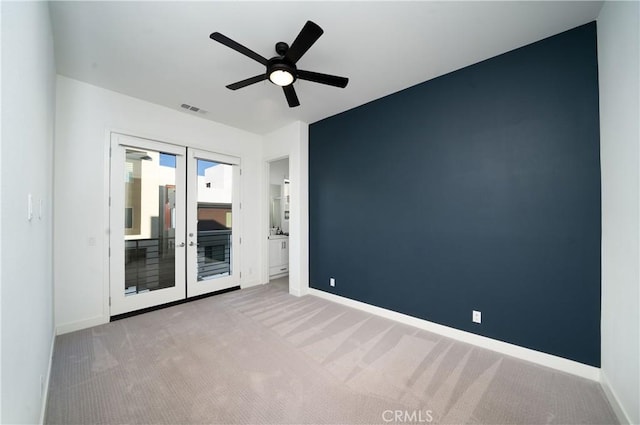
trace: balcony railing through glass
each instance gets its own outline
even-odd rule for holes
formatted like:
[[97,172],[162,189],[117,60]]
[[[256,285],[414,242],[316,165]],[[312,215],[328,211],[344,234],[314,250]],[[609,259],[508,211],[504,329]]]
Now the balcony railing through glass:
[[[175,286],[175,238],[155,238],[132,240],[125,241],[125,295],[131,295]],[[231,275],[231,243],[232,230],[225,230],[198,231],[197,258],[197,279],[200,281]]]
[[130,240],[125,240],[125,295],[131,295],[175,286],[175,238],[171,237]]
[[198,272],[197,277],[199,281],[205,280],[217,277],[227,276],[231,274],[231,238],[232,232],[229,228],[225,230],[220,230],[198,231],[197,261],[198,265]]

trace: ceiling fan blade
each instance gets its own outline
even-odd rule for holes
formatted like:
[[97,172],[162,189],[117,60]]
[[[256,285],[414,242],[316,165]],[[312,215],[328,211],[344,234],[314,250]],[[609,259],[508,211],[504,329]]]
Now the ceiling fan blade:
[[210,35],[211,39],[216,41],[262,64],[266,66],[268,62],[268,60],[262,56],[255,52],[229,38],[218,32],[215,32]]
[[323,31],[318,25],[311,21],[307,21],[302,29],[285,54],[285,58],[295,64],[317,40],[323,33]]
[[228,89],[235,90],[242,88],[247,86],[267,79],[267,75],[265,74],[260,74],[262,75],[255,76],[226,86]]
[[285,96],[289,105],[289,107],[295,107],[300,105],[299,101],[294,88],[293,85],[287,85],[289,86],[284,86],[283,89]]
[[301,70],[297,70],[297,77],[300,79],[333,86],[343,88],[347,86],[348,82],[348,78],[325,74]]

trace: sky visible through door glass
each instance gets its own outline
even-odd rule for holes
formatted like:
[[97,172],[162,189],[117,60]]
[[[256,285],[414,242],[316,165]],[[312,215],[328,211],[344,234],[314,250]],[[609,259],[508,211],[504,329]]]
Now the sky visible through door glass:
[[176,156],[171,154],[160,153],[160,159],[159,161],[161,166],[169,167],[172,168],[176,168]]
[[[176,156],[171,154],[160,153],[160,165],[172,168],[176,168]],[[217,163],[200,159],[197,161],[198,167],[198,176],[204,176],[206,169],[220,164]]]
[[218,163],[213,162],[200,159],[199,158],[197,162],[198,166],[198,175],[200,176],[204,176],[205,174],[205,170],[212,167],[219,165]]

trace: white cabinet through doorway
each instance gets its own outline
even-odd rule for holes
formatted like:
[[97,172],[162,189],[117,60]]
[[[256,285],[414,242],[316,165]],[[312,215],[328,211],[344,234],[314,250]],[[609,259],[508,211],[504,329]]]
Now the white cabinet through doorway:
[[269,278],[280,277],[288,274],[289,252],[289,238],[286,236],[270,236],[269,243]]

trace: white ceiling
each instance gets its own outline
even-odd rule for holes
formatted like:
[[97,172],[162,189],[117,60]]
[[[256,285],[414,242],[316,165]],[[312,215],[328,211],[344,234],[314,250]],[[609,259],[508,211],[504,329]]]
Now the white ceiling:
[[[76,79],[188,113],[179,107],[186,102],[209,112],[198,116],[263,135],[296,120],[311,123],[438,76],[594,20],[598,14],[603,2],[586,1],[498,2],[363,2],[272,2],[268,1],[252,2],[55,2],[50,3],[58,73]],[[348,88],[342,89],[299,80],[294,85],[302,106],[289,109],[281,88],[266,81],[235,91],[226,89],[225,85],[265,72],[262,65],[210,39],[208,34],[218,31],[267,58],[275,56],[274,43],[281,41],[291,43],[307,20],[313,20],[326,32],[296,64],[301,69],[349,77]]]

